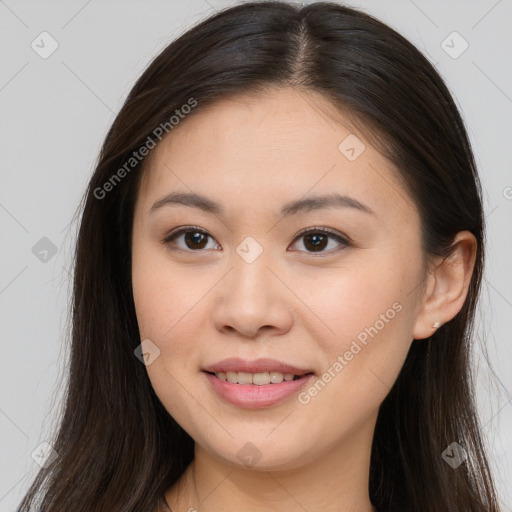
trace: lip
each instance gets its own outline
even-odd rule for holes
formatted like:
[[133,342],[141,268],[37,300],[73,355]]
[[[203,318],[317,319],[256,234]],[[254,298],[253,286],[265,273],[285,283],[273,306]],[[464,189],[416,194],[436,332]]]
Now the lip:
[[296,380],[288,381],[284,381],[278,384],[257,385],[249,384],[235,384],[224,381],[209,373],[203,372],[215,392],[223,399],[233,405],[249,409],[255,409],[267,407],[276,404],[289,397],[295,394],[310,381],[314,374],[308,374]]
[[302,376],[308,373],[315,373],[310,369],[304,369],[273,359],[265,358],[261,358],[251,361],[244,360],[239,358],[228,358],[203,368],[205,372],[217,373],[222,372],[237,372],[258,373],[267,371],[271,371],[285,373],[291,373],[295,375]]
[[[220,398],[236,406],[249,409],[257,409],[272,406],[294,395],[315,376],[314,372],[275,360],[262,358],[252,361],[248,361],[237,358],[230,358],[208,366],[204,368],[203,372],[212,388]],[[225,371],[254,373],[275,371],[285,373],[293,373],[301,378],[290,381],[283,381],[277,384],[256,385],[250,384],[234,384],[218,378],[213,374]]]

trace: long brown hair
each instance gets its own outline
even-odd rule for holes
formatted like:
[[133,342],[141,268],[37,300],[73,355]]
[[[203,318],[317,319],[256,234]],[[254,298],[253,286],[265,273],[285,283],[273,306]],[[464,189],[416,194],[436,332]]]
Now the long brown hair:
[[[156,57],[133,87],[106,137],[96,167],[80,207],[82,212],[74,262],[71,347],[65,407],[52,445],[59,456],[45,469],[41,469],[17,510],[26,512],[35,507],[44,512],[153,512],[162,493],[179,479],[193,457],[193,440],[169,415],[153,391],[145,367],[133,354],[140,340],[131,287],[131,237],[134,203],[145,160],[125,165],[144,144],[161,142],[154,129],[165,123],[192,98],[198,103],[190,117],[214,101],[240,93],[287,87],[320,92],[338,109],[352,116],[399,171],[401,180],[421,213],[423,246],[426,253],[448,256],[455,233],[467,229],[476,237],[478,248],[468,296],[460,312],[427,339],[414,341],[398,379],[381,406],[374,434],[370,470],[370,498],[379,511],[489,512],[499,510],[475,408],[470,356],[475,309],[480,289],[484,259],[484,226],[480,183],[464,123],[445,84],[428,60],[406,39],[373,17],[335,3],[321,2],[303,6],[267,1],[241,4],[216,13],[177,38]],[[465,449],[468,459],[455,470],[441,455],[454,441]]]

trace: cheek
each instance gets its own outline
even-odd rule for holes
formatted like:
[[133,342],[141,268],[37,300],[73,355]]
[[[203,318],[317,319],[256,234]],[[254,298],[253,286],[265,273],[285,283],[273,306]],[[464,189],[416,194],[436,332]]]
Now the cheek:
[[397,309],[402,305],[402,282],[403,276],[394,272],[370,272],[368,267],[358,269],[345,269],[336,272],[324,273],[317,272],[314,276],[305,277],[304,275],[294,278],[294,291],[303,301],[315,318],[318,325],[318,340],[332,338],[326,345],[333,345],[332,341],[354,337],[366,328],[380,322],[382,316],[384,321],[398,319]]
[[153,389],[167,410],[180,424],[190,430],[194,422],[190,425],[190,419],[198,413],[194,407],[194,402],[186,391],[190,376],[197,374],[197,342],[203,324],[197,315],[201,312],[198,301],[206,290],[199,290],[188,281],[184,280],[184,274],[158,265],[156,258],[151,261],[147,258],[145,262],[139,261],[133,266],[132,281],[134,299],[141,340],[148,339],[159,348],[160,354],[146,369]]
[[149,339],[160,348],[162,359],[166,367],[172,368],[181,365],[180,371],[193,362],[194,346],[197,354],[197,344],[204,326],[205,308],[207,301],[203,298],[213,283],[204,278],[194,277],[191,273],[172,266],[163,258],[157,255],[152,257],[148,255],[143,259],[135,259],[132,271],[132,282],[134,301],[141,339]]
[[398,274],[395,280],[388,280],[390,273],[384,274],[366,272],[359,274],[354,273],[323,280],[317,279],[315,293],[309,292],[307,305],[320,317],[321,321],[314,315],[308,314],[309,322],[306,328],[323,356],[322,373],[310,388],[305,389],[300,398],[301,404],[305,404],[304,414],[324,424],[323,430],[319,430],[318,435],[334,439],[338,434],[336,425],[343,425],[344,429],[357,431],[364,419],[377,410],[396,380],[407,354],[412,339],[409,335],[410,318]]
[[[302,319],[309,319],[306,329],[324,354],[323,361],[326,369],[337,375],[332,387],[345,391],[352,389],[356,397],[367,391],[375,392],[378,387],[382,388],[383,398],[396,378],[405,359],[412,340],[412,299],[406,292],[410,283],[415,282],[414,269],[400,271],[401,266],[394,263],[387,265],[382,259],[379,266],[377,261],[357,268],[353,266],[323,277],[317,274],[314,281],[302,277],[297,279],[298,287],[294,290],[299,297],[305,297],[304,301],[308,307]],[[316,284],[311,288],[311,281]]]

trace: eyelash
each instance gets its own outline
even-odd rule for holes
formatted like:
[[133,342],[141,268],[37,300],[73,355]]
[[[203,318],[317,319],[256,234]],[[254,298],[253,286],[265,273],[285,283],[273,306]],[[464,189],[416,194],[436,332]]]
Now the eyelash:
[[[332,249],[328,251],[322,251],[318,252],[310,251],[298,251],[317,256],[331,255],[340,251],[352,245],[348,237],[341,236],[338,233],[326,228],[320,227],[315,227],[311,228],[308,228],[300,232],[294,239],[292,244],[309,234],[319,234],[327,235],[343,245],[343,246],[336,249]],[[189,227],[180,228],[168,234],[161,242],[165,245],[169,245],[169,250],[192,253],[193,252],[204,252],[200,249],[196,250],[179,248],[170,246],[172,241],[179,236],[188,232],[199,233],[213,239],[213,237],[201,228],[193,226],[187,226]]]

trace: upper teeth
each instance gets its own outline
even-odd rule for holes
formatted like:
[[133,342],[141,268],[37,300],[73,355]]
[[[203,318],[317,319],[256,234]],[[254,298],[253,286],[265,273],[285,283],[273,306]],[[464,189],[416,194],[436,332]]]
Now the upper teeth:
[[294,379],[294,374],[270,371],[272,372],[251,373],[243,372],[219,372],[214,374],[220,379],[231,383],[246,384],[265,385],[271,383],[275,384],[280,383],[284,380],[286,381],[290,381]]

